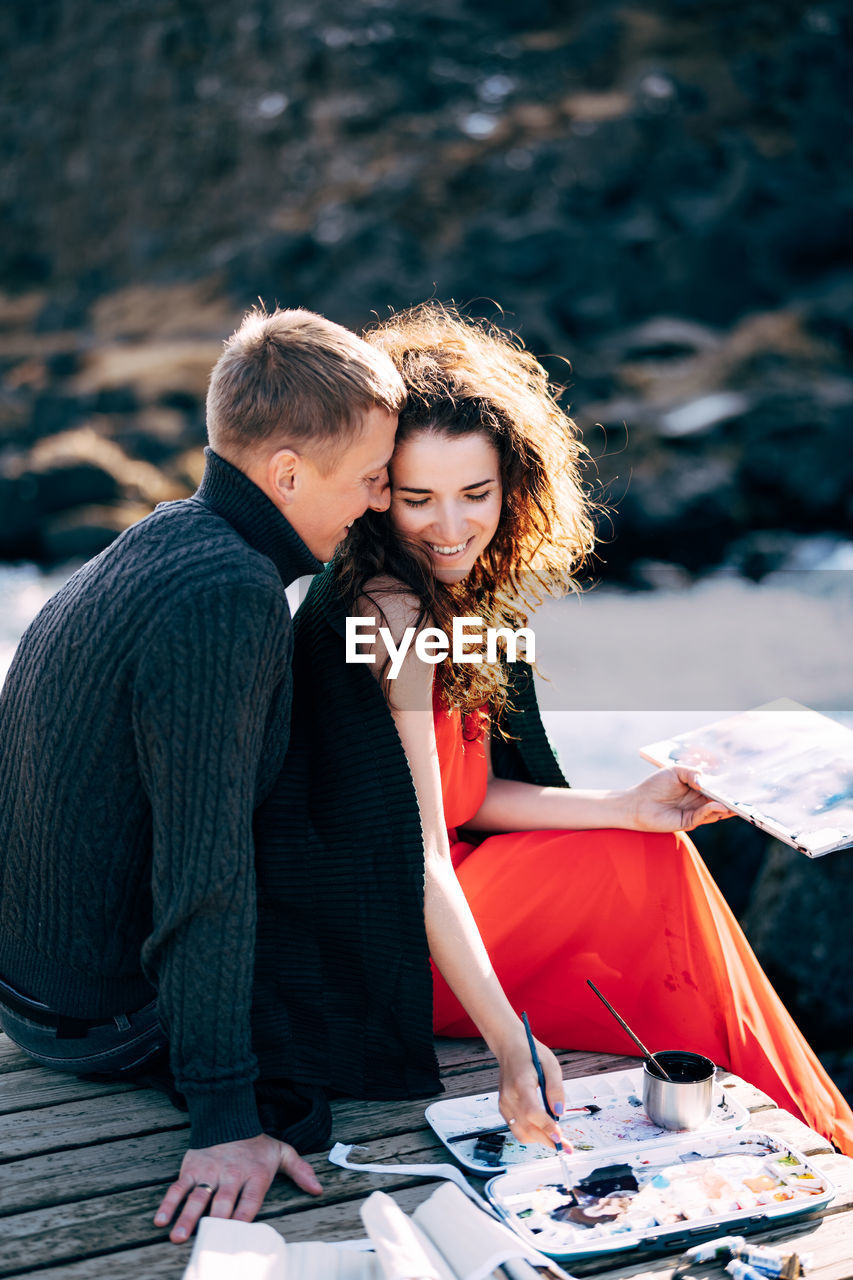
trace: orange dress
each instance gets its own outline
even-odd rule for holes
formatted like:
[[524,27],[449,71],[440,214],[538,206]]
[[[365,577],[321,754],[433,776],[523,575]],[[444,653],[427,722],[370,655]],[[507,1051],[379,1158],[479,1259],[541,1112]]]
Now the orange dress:
[[[682,1048],[701,1053],[758,1087],[849,1155],[853,1155],[853,1113],[779,999],[695,847],[685,834],[650,834],[625,830],[539,830],[489,836],[476,845],[458,840],[456,830],[478,810],[486,794],[487,770],[483,739],[464,741],[459,714],[436,706],[435,723],[445,813],[454,865],[499,980],[515,1010],[526,1009],[538,1038],[555,1046],[623,1054],[632,1050],[629,1039],[585,984],[591,977],[652,1050]],[[471,1036],[479,1033],[437,971],[434,976],[434,1030],[443,1036]]]

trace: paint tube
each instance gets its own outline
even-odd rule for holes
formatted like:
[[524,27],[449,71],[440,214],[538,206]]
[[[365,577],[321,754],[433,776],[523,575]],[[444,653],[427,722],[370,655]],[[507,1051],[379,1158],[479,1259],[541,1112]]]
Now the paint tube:
[[734,1258],[725,1267],[726,1272],[735,1280],[766,1280],[765,1274],[738,1258]]
[[803,1273],[807,1262],[796,1253],[787,1254],[781,1249],[744,1242],[735,1252],[735,1256],[771,1280],[797,1280]]
[[692,1247],[680,1257],[672,1273],[673,1279],[686,1275],[695,1263],[723,1261],[732,1257],[741,1246],[745,1245],[745,1239],[741,1236],[727,1236],[704,1242]]

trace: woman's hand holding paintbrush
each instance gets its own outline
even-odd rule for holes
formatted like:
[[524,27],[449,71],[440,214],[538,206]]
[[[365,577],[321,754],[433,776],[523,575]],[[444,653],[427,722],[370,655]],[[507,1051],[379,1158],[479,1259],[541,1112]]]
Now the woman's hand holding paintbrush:
[[532,1053],[527,1027],[523,1030],[519,1025],[520,1036],[498,1056],[500,1065],[499,1107],[513,1136],[520,1142],[528,1144],[537,1143],[555,1148],[562,1140],[556,1121],[563,1113],[565,1105],[561,1068],[551,1050],[546,1046],[533,1041],[537,1053]]
[[[549,1115],[557,1122],[564,1112],[564,1101],[562,1097],[555,1105],[550,1102],[540,1052],[541,1048],[533,1036],[526,1012],[522,1012],[522,1019],[542,1098]],[[572,1145],[564,1142],[558,1126],[556,1125],[551,1137],[560,1160],[566,1187],[571,1187],[571,1174],[565,1157],[573,1151]],[[562,1077],[561,1079],[561,1095],[562,1093]]]

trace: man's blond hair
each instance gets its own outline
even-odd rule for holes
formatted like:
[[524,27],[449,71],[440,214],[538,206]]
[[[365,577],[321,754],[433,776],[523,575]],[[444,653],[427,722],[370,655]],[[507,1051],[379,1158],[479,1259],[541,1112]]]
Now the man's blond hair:
[[342,326],[304,309],[277,309],[271,313],[258,306],[245,316],[240,326],[229,339],[211,375],[207,398],[207,431],[212,449],[238,465],[265,443],[272,448],[290,447],[310,454],[325,470],[334,466],[338,457],[360,434],[365,413],[378,406],[396,415],[406,402],[404,383],[389,357]]

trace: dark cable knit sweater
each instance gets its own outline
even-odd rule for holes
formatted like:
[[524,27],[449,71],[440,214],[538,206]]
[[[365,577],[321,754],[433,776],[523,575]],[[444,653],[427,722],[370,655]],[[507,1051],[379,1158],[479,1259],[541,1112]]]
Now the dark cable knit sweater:
[[[279,1075],[364,1098],[385,1099],[425,1096],[441,1090],[432,1034],[432,984],[424,914],[424,846],[417,798],[407,759],[380,685],[366,665],[345,663],[345,611],[331,566],[315,580],[295,619],[293,730],[286,765],[255,818],[259,909],[252,1035],[263,1077]],[[542,785],[567,786],[539,717],[531,670],[520,662],[510,668],[510,706],[502,720],[508,736],[492,739],[495,773]]]
[[292,623],[283,587],[321,567],[277,509],[247,477],[209,450],[203,482],[193,498],[162,505],[76,573],[40,612],[21,642],[0,698],[0,977],[58,1013],[90,1019],[134,1010],[157,994],[177,1085],[189,1103],[194,1147],[243,1138],[260,1133],[252,1082],[257,1072],[249,1025],[256,923],[253,812],[269,791],[287,752],[291,706]]

